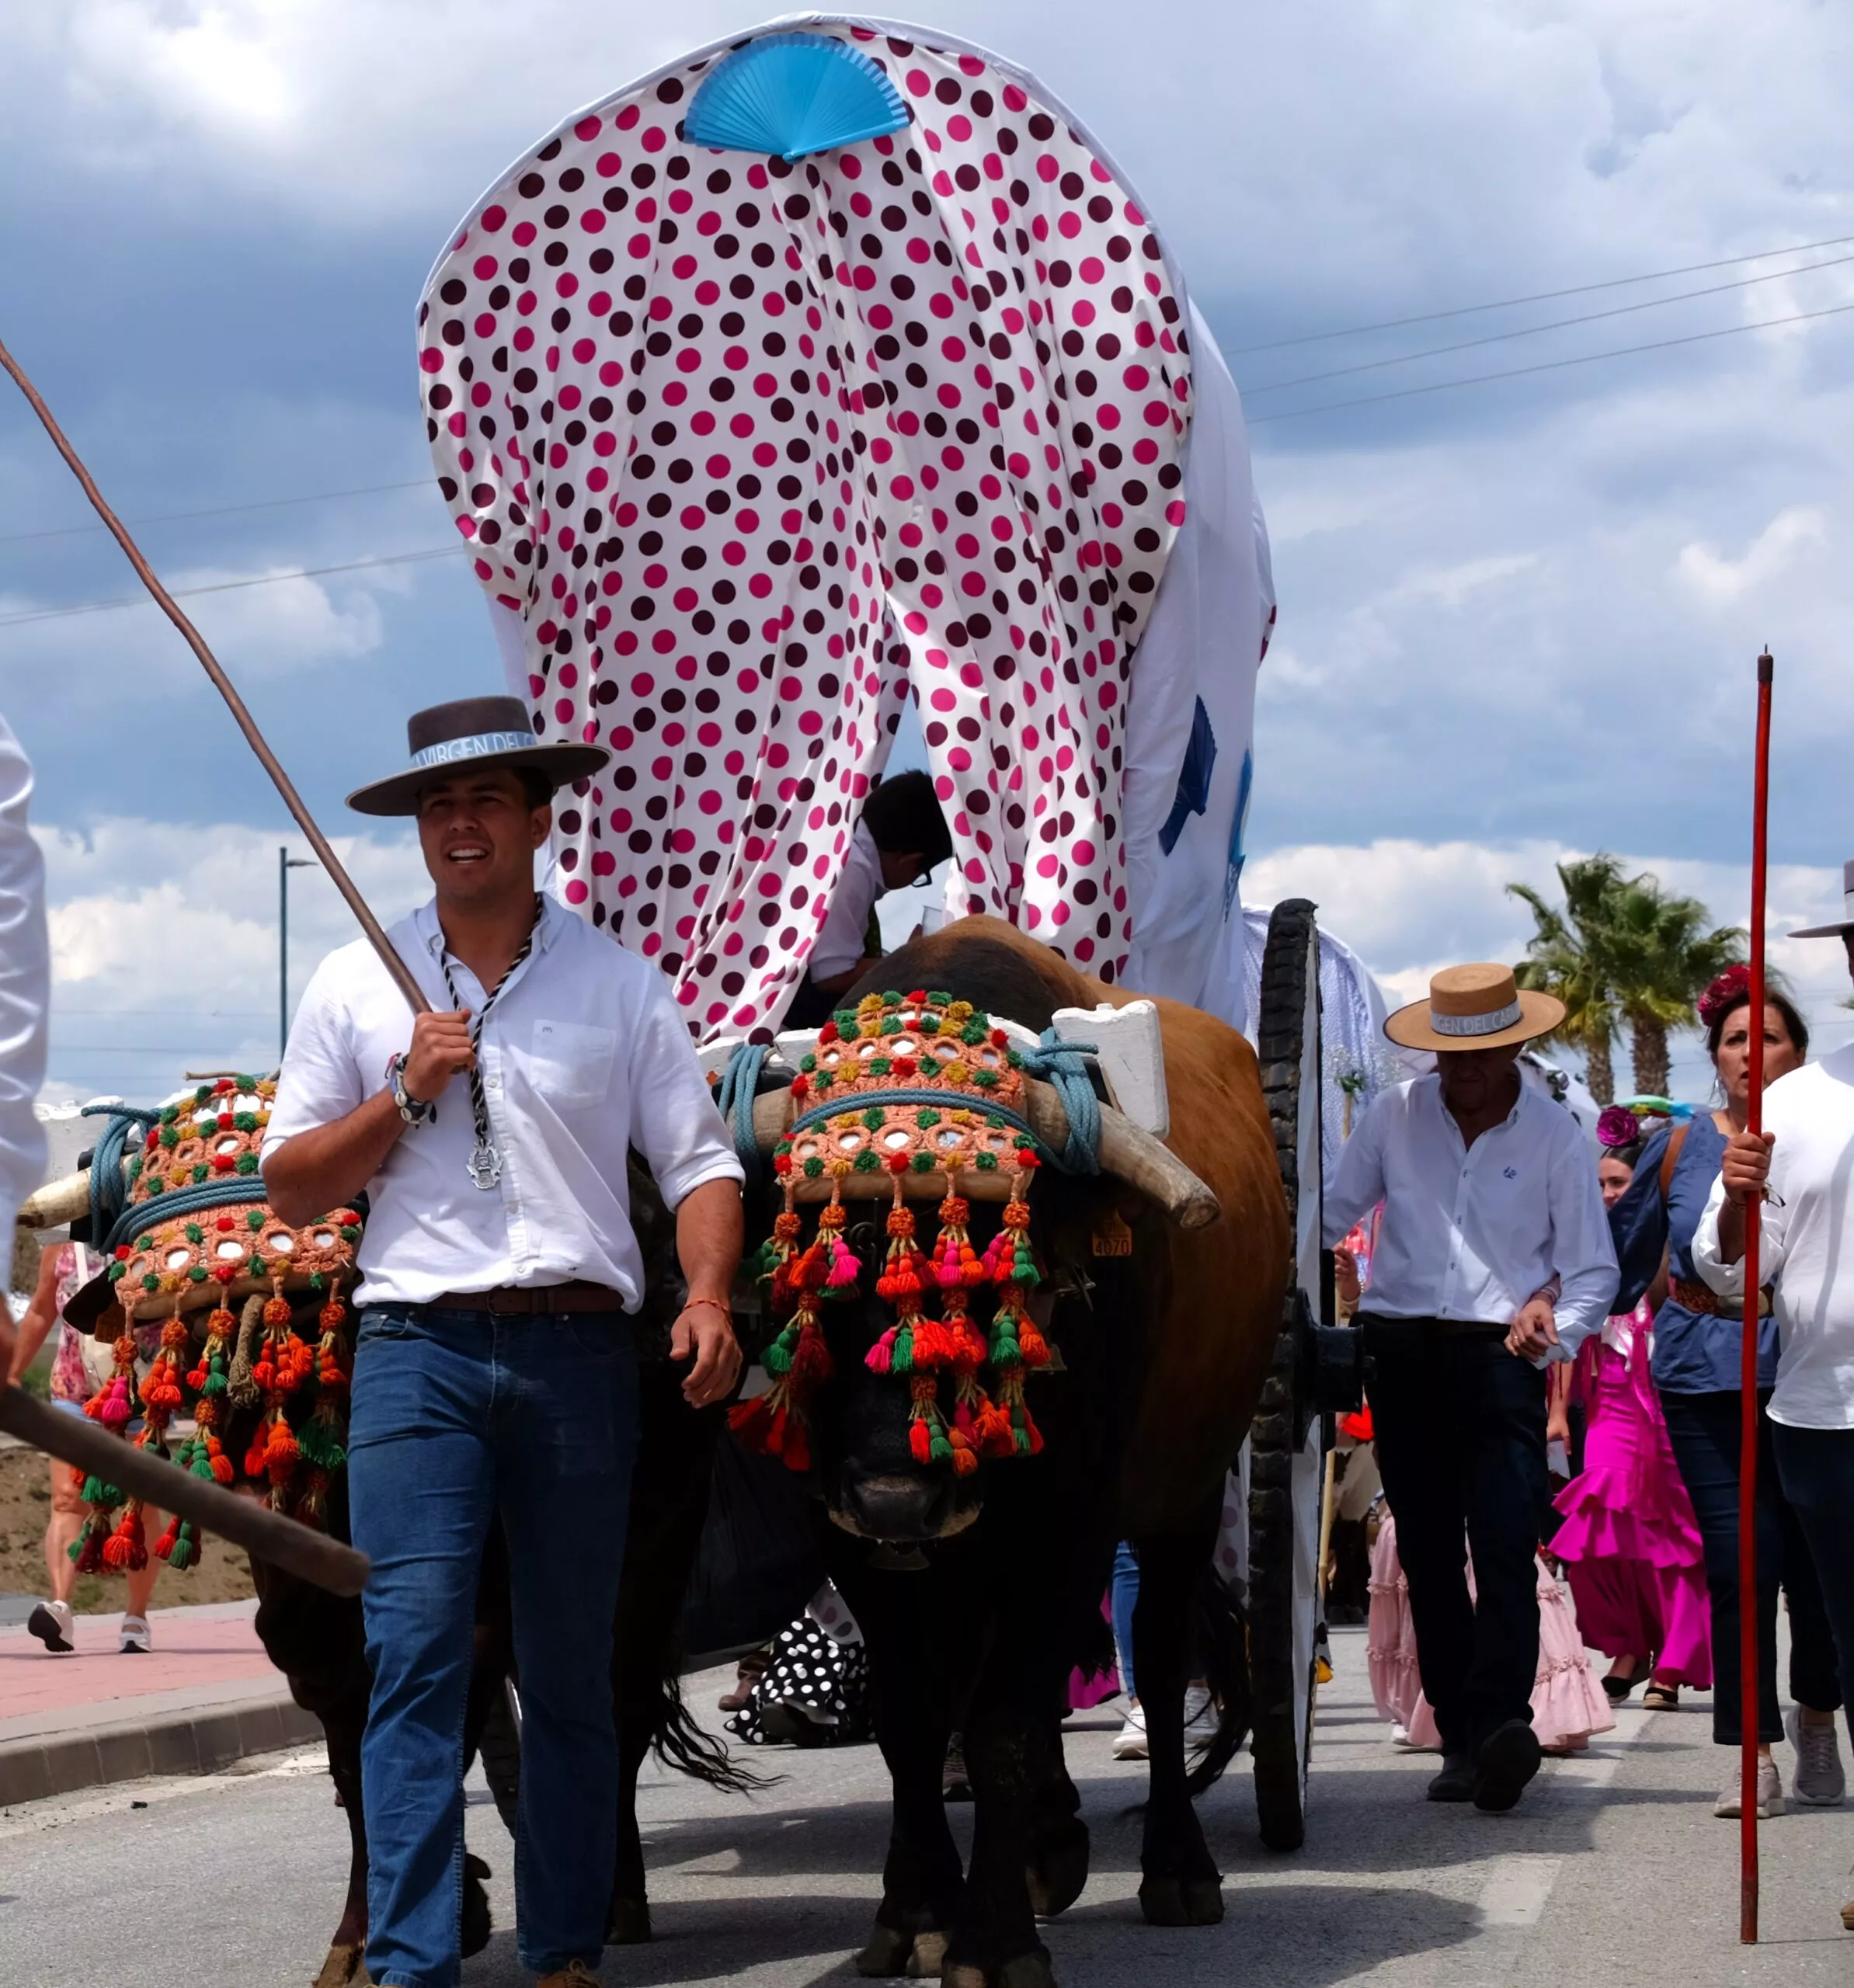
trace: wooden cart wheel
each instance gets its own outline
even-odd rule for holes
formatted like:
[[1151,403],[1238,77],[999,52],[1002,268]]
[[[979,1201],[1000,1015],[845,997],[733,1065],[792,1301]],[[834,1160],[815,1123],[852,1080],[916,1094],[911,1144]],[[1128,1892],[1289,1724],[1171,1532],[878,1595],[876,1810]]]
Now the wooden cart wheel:
[[1262,1838],[1271,1848],[1291,1851],[1303,1844],[1314,1710],[1315,1634],[1320,1610],[1317,1564],[1325,1429],[1314,1405],[1308,1352],[1313,1324],[1320,1317],[1324,1256],[1321,1244],[1320,1038],[1318,935],[1313,903],[1296,898],[1278,904],[1271,918],[1261,978],[1255,1042],[1295,1242],[1295,1267],[1273,1364],[1250,1432],[1249,1509],[1249,1631],[1254,1777]]

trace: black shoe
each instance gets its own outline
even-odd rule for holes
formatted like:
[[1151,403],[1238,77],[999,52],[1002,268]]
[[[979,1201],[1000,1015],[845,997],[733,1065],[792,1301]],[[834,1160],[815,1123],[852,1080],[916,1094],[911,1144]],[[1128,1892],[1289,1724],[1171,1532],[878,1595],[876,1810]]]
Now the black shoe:
[[1429,1801],[1463,1803],[1473,1798],[1477,1778],[1475,1764],[1472,1755],[1462,1753],[1445,1754],[1443,1767],[1430,1781],[1426,1792]]
[[1471,1792],[1476,1807],[1485,1812],[1501,1812],[1515,1806],[1523,1789],[1537,1772],[1541,1756],[1539,1741],[1529,1720],[1511,1719],[1497,1729],[1481,1746]]

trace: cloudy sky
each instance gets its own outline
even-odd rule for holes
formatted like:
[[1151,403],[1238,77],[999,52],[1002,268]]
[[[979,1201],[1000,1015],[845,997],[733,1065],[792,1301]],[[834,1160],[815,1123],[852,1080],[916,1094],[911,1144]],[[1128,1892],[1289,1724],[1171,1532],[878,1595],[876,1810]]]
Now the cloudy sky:
[[[1766,640],[1779,659],[1773,913],[1827,912],[1854,838],[1845,763],[1854,724],[1845,533],[1854,506],[1854,130],[1845,113],[1854,16],[1820,5],[1711,0],[1306,0],[1291,8],[939,0],[933,19],[1032,67],[1089,122],[1140,187],[1228,356],[1250,413],[1282,610],[1260,700],[1248,897],[1309,894],[1399,995],[1449,957],[1514,955],[1526,928],[1503,885],[1546,881],[1564,852],[1609,847],[1742,919],[1752,658]],[[705,0],[665,13],[572,1],[67,0],[9,9],[0,148],[9,200],[4,335],[89,457],[172,585],[204,589],[190,605],[331,828],[345,790],[394,760],[409,707],[500,685],[482,610],[429,480],[412,369],[412,310],[428,266],[477,191],[573,106],[759,14]],[[25,411],[0,399],[0,704],[38,763],[60,973],[52,1090],[148,1093],[191,1065],[261,1062],[276,1042],[276,854],[285,818],[181,645],[149,609],[57,613],[135,592]],[[1828,1042],[1854,1032],[1835,948],[1783,951]],[[294,879],[295,982],[349,926],[324,880]],[[403,846],[345,844],[383,912],[412,902],[422,879]]]

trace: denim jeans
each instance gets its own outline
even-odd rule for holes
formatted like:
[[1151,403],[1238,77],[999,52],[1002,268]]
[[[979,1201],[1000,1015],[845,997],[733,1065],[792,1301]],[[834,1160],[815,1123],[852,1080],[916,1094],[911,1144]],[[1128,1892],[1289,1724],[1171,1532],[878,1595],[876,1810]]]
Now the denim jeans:
[[619,1777],[611,1698],[612,1636],[637,1438],[637,1376],[629,1322],[617,1315],[557,1317],[387,1305],[363,1312],[357,1343],[348,1453],[353,1541],[374,1562],[363,1608],[373,1688],[362,1757],[370,1868],[367,1968],[374,1982],[399,1988],[454,1988],[457,1981],[464,1851],[463,1736],[479,1567],[491,1521],[499,1516],[508,1545],[513,1635],[524,1719],[515,1875],[520,1959],[537,1975],[600,1955],[612,1885]]
[[[1660,1397],[1672,1448],[1701,1532],[1711,1611],[1713,1733],[1716,1743],[1734,1746],[1741,1744],[1741,1688],[1738,1527],[1741,1394],[1735,1390],[1686,1394],[1664,1391]],[[1778,1688],[1776,1618],[1779,1585],[1787,1599],[1790,1620],[1790,1696],[1800,1705],[1831,1712],[1841,1705],[1834,1642],[1811,1556],[1795,1511],[1779,1482],[1763,1392],[1761,1402],[1757,1489],[1758,1615],[1759,1693],[1758,1739],[1767,1743],[1783,1738]]]
[[1796,1516],[1811,1556],[1835,1648],[1842,1705],[1854,1736],[1854,1430],[1801,1428],[1775,1423],[1769,1425],[1783,1495]]
[[1110,1591],[1110,1611],[1118,1667],[1122,1691],[1129,1700],[1137,1698],[1133,1666],[1133,1618],[1139,1590],[1139,1568],[1130,1543],[1122,1540],[1116,1547]]
[[[1500,1328],[1465,1333],[1440,1329],[1434,1321],[1383,1321],[1364,1319],[1376,1452],[1387,1501],[1396,1521],[1397,1553],[1407,1580],[1421,1677],[1448,1754],[1473,1753],[1499,1726],[1529,1719],[1538,1661],[1537,1521],[1546,1482],[1546,1376],[1505,1350]],[[1470,1550],[1476,1587],[1470,1597],[1466,1566]]]

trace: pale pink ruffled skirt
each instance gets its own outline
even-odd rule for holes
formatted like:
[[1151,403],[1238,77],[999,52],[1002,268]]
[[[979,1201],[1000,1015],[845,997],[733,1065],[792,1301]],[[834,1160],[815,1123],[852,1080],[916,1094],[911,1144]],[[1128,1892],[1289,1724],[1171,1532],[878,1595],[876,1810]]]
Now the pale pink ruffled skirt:
[[[1532,1724],[1543,1747],[1560,1750],[1581,1747],[1593,1734],[1612,1729],[1616,1723],[1608,1700],[1591,1671],[1571,1601],[1542,1559],[1536,1559],[1540,1619],[1539,1667],[1531,1700]],[[1367,1656],[1374,1698],[1381,1717],[1406,1729],[1412,1746],[1439,1750],[1441,1738],[1421,1687],[1407,1583],[1397,1555],[1394,1520],[1387,1513],[1372,1553]],[[1467,1575],[1473,1593],[1472,1565]]]

